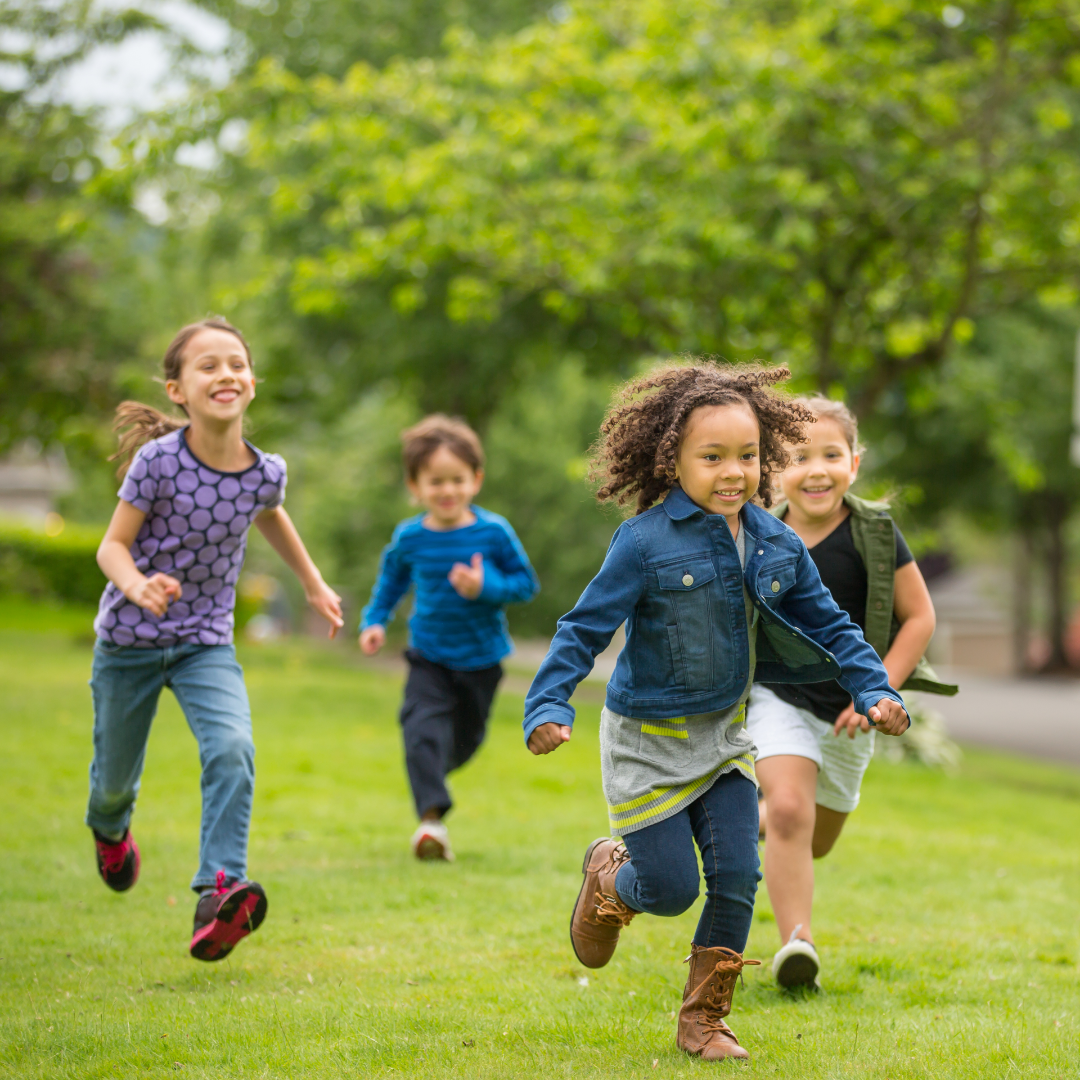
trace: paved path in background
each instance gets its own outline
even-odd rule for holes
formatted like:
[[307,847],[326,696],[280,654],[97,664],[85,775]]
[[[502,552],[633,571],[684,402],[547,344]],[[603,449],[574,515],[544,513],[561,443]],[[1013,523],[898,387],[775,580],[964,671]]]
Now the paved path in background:
[[1028,679],[991,677],[954,672],[946,677],[960,685],[960,693],[953,699],[926,694],[927,703],[943,715],[950,736],[958,741],[986,745],[1060,762],[1080,765],[1080,680],[1045,677]]

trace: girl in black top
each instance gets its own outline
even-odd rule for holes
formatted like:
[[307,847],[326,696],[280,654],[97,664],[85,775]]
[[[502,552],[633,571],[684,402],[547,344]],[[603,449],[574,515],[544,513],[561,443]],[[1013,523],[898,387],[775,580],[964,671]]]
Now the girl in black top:
[[[749,702],[747,726],[758,750],[756,772],[763,793],[762,828],[768,827],[763,869],[782,944],[773,961],[773,972],[781,986],[815,985],[820,964],[810,929],[814,882],[813,860],[831,851],[849,814],[858,804],[860,782],[873,753],[873,735],[866,717],[857,714],[850,697],[835,680],[818,684],[755,686]],[[853,507],[857,524],[866,504],[847,494],[860,468],[856,421],[844,404],[820,397],[803,401],[816,416],[816,423],[807,426],[808,442],[791,448],[793,462],[779,480],[787,504],[776,511],[804,541],[824,583],[838,603],[865,632],[869,574],[852,535]],[[900,628],[883,660],[893,687],[901,687],[918,664],[935,629],[934,609],[924,581],[901,534],[895,529],[896,557],[893,609]]]

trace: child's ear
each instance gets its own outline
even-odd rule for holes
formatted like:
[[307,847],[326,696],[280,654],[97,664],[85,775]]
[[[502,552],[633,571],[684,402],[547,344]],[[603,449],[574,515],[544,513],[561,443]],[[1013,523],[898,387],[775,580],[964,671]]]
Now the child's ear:
[[414,478],[406,477],[406,486],[409,493],[409,501],[411,506],[418,506],[421,504],[418,486]]
[[478,494],[482,487],[484,479],[484,471],[482,468],[474,471],[475,483],[475,489]]
[[856,453],[852,455],[852,459],[851,482],[854,483],[857,478],[861,459],[860,454]]
[[170,379],[165,382],[165,387],[167,395],[172,403],[183,406],[187,404],[186,399],[181,390],[179,381]]

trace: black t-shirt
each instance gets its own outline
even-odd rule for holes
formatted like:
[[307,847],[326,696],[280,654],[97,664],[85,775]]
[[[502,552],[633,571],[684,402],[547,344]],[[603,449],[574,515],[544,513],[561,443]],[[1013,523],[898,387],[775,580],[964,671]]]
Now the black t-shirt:
[[[854,544],[850,514],[835,530],[808,551],[818,570],[823,583],[838,605],[864,631],[868,584],[865,565]],[[836,680],[805,684],[765,684],[784,701],[812,712],[817,717],[830,723],[851,703],[851,697]],[[913,557],[900,531],[894,525],[896,549],[896,568],[902,567],[913,561]]]

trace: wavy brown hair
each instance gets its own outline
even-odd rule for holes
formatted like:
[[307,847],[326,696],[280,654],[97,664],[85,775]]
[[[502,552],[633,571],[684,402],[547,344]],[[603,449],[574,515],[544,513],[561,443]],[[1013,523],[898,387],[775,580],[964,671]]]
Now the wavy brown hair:
[[[142,445],[187,425],[186,410],[179,406],[186,416],[169,415],[149,405],[129,400],[118,405],[112,427],[118,438],[118,451],[107,460],[120,460],[116,476],[123,477],[129,468],[135,454]],[[163,381],[177,380],[180,376],[184,350],[191,339],[203,329],[218,329],[234,335],[242,344],[250,366],[254,368],[250,348],[241,331],[220,316],[211,316],[197,322],[185,326],[176,334],[166,350],[162,364]]]
[[638,515],[659,501],[676,484],[676,461],[689,416],[698,407],[743,404],[753,412],[760,427],[761,500],[766,507],[772,503],[773,478],[785,469],[789,460],[785,444],[806,442],[801,426],[816,419],[809,408],[780,395],[772,388],[790,376],[788,368],[765,369],[759,366],[721,365],[708,358],[696,358],[684,363],[664,365],[619,387],[600,429],[600,437],[593,450],[591,475],[601,483],[596,493],[598,500],[623,505],[635,500]]

